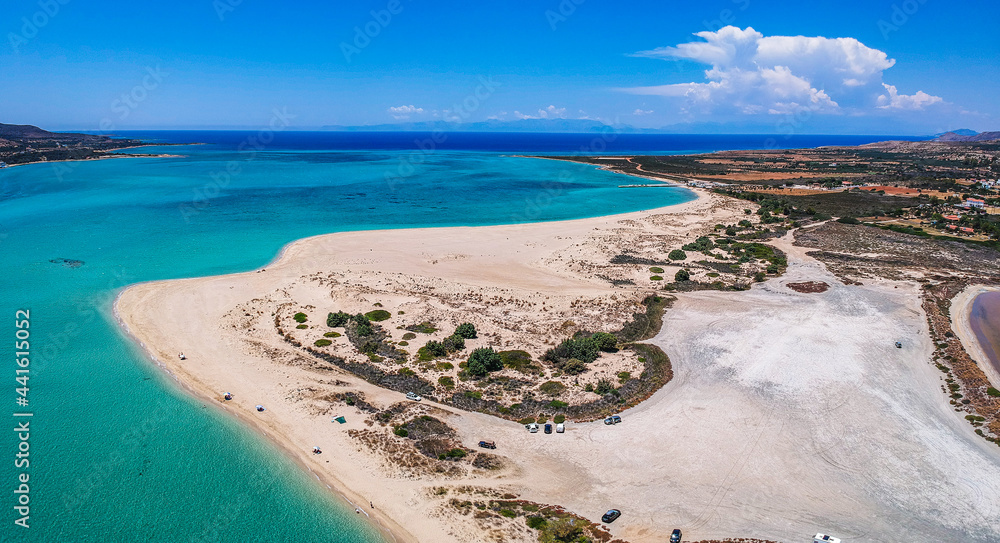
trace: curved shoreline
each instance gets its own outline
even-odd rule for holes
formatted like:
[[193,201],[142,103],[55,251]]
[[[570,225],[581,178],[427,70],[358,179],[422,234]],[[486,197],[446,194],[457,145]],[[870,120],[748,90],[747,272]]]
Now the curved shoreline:
[[[692,190],[695,199],[670,206],[615,215],[558,221],[469,227],[438,227],[410,229],[371,230],[322,234],[299,239],[286,244],[269,263],[254,270],[217,276],[149,281],[130,285],[117,294],[113,307],[114,317],[129,339],[142,349],[146,356],[169,375],[185,392],[206,403],[221,403],[222,412],[236,416],[235,420],[259,431],[298,465],[306,469],[322,483],[352,505],[364,502],[366,498],[349,484],[330,473],[328,469],[320,469],[319,459],[308,455],[299,447],[292,444],[297,441],[279,430],[277,426],[242,413],[236,405],[230,406],[219,402],[217,390],[181,366],[168,351],[154,339],[144,334],[133,318],[132,312],[142,305],[148,295],[165,287],[228,279],[237,280],[261,273],[270,274],[296,265],[300,260],[308,261],[303,252],[330,239],[348,237],[364,237],[375,239],[381,236],[402,235],[416,235],[427,238],[447,239],[449,231],[466,234],[481,232],[513,234],[524,230],[539,231],[550,229],[564,230],[568,228],[584,232],[596,226],[658,214],[684,213],[691,208],[705,207],[711,198],[700,191]],[[422,541],[415,534],[403,528],[396,519],[379,508],[369,517],[368,511],[362,508],[374,526],[386,539],[404,543]],[[348,381],[359,379],[345,372],[338,372],[338,378]]]
[[1000,287],[975,284],[967,287],[952,299],[950,313],[952,324],[956,334],[968,353],[986,375],[992,385],[1000,389],[1000,369],[995,366],[983,350],[977,337],[971,327],[971,316],[974,300],[982,293],[1000,291]]

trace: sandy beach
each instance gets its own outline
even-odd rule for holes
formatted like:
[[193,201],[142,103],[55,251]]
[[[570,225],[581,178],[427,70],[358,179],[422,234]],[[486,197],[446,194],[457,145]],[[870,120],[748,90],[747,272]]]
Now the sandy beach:
[[996,387],[1000,387],[1000,371],[992,364],[983,350],[976,336],[971,327],[970,318],[973,302],[977,296],[985,292],[994,292],[1000,290],[1000,288],[980,285],[971,285],[952,299],[950,315],[952,320],[952,326],[968,353],[984,372],[991,383]]
[[[1000,532],[1000,450],[976,436],[940,393],[941,376],[928,362],[933,348],[915,284],[884,281],[847,287],[793,243],[793,233],[772,242],[789,256],[787,273],[744,292],[705,291],[679,294],[654,342],[670,356],[675,378],[646,401],[622,414],[623,424],[568,423],[566,434],[528,434],[520,424],[427,401],[418,404],[336,368],[320,366],[276,335],[273,323],[298,309],[311,315],[301,335],[326,330],[316,319],[330,311],[362,311],[377,305],[394,315],[389,324],[427,312],[450,324],[473,319],[481,335],[470,346],[506,345],[523,333],[539,349],[553,339],[552,324],[574,313],[589,326],[608,326],[621,315],[602,311],[619,303],[625,316],[654,288],[645,265],[608,267],[609,258],[626,250],[653,255],[743,217],[746,203],[702,192],[697,200],[663,209],[576,221],[483,227],[347,232],[295,241],[265,268],[241,274],[138,284],[122,292],[115,306],[121,323],[182,386],[262,432],[334,490],[362,508],[393,540],[434,542],[535,541],[536,535],[522,521],[461,513],[454,503],[479,496],[507,496],[561,507],[595,522],[612,506],[624,513],[609,529],[612,535],[634,543],[664,541],[676,526],[684,529],[686,540],[740,537],[800,542],[820,530],[851,541],[997,541]],[[502,466],[496,469],[423,467],[400,464],[390,429],[383,429],[359,406],[331,400],[346,392],[361,394],[368,405],[443,419],[470,450],[482,439],[495,439]],[[795,281],[824,281],[830,288],[822,293],[799,293],[786,286]]]

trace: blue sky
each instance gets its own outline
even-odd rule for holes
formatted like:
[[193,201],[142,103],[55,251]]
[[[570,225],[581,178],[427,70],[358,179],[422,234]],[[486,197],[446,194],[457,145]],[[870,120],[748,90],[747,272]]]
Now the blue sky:
[[687,3],[592,0],[512,0],[501,3],[427,2],[416,0],[275,3],[256,0],[209,0],[132,4],[95,0],[8,0],[0,29],[0,122],[36,124],[51,129],[97,129],[261,127],[277,109],[294,115],[293,128],[435,120],[481,121],[491,118],[584,118],[643,127],[686,127],[695,131],[922,134],[966,127],[978,130],[1000,129],[1000,36],[1000,3],[899,0],[776,2],[761,0],[718,0]]

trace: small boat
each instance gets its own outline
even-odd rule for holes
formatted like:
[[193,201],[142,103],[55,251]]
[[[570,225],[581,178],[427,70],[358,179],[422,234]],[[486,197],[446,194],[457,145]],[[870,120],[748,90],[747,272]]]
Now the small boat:
[[262,412],[266,410],[263,405],[256,405],[256,409],[258,412]]

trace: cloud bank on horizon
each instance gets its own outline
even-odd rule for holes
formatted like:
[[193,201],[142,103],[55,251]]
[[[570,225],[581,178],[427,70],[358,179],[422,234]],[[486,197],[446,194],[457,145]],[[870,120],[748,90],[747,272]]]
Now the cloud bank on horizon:
[[885,82],[882,75],[897,62],[884,52],[867,46],[856,39],[796,36],[766,36],[750,27],[743,29],[727,25],[717,31],[705,31],[694,34],[703,40],[638,52],[632,56],[671,60],[688,60],[712,66],[704,72],[706,81],[625,88],[617,90],[637,95],[660,96],[680,101],[680,113],[687,114],[787,115],[805,110],[821,114],[859,115],[924,110],[948,105],[943,98],[918,91],[913,94],[900,94],[896,87]]

